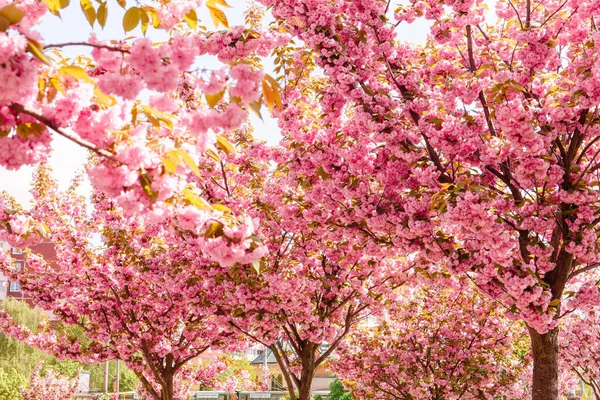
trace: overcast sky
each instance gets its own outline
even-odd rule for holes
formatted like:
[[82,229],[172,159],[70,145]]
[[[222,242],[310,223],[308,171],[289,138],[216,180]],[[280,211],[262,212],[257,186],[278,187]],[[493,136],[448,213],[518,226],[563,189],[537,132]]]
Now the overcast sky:
[[[73,3],[70,7],[61,11],[62,19],[48,13],[39,29],[44,38],[44,44],[52,44],[76,41],[84,41],[88,39],[92,31],[77,4]],[[50,163],[61,186],[66,187],[76,171],[81,169],[87,157],[87,151],[58,135],[53,135],[53,152],[50,159]],[[28,207],[31,200],[29,188],[34,167],[23,167],[16,171],[9,171],[0,167],[0,191],[5,190],[17,199],[23,206]],[[123,37],[122,18],[124,11],[114,3],[110,3],[109,12],[106,26],[103,31],[96,23],[94,31],[100,40],[118,39]],[[264,122],[251,114],[251,121],[255,129],[256,136],[273,144],[278,142],[280,135],[275,121],[263,114]],[[418,42],[424,42],[427,30],[425,24],[416,24],[409,26],[400,26],[399,32],[401,37],[407,40]],[[240,1],[229,3],[235,4],[234,8],[226,10],[230,25],[238,25],[243,23],[243,14],[244,8]],[[206,11],[202,8],[199,17],[204,25],[212,29],[212,24]],[[219,64],[209,58],[201,58],[207,69],[219,68]],[[65,48],[71,55],[79,54],[89,50],[82,47],[74,48]],[[148,32],[151,37],[156,40],[162,37],[150,28]],[[132,34],[140,35],[139,26]],[[90,190],[85,185],[81,190]]]

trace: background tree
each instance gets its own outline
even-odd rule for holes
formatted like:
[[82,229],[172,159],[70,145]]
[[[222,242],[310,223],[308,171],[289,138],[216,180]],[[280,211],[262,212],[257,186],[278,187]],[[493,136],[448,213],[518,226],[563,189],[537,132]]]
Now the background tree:
[[[304,178],[316,182],[309,196],[324,209],[339,200],[353,209],[330,213],[328,219],[366,236],[400,254],[414,254],[425,270],[442,263],[455,274],[467,274],[483,292],[503,303],[508,311],[526,321],[534,359],[532,399],[555,400],[558,396],[558,325],[563,313],[561,304],[567,297],[582,296],[582,301],[596,302],[597,285],[565,287],[600,265],[597,242],[598,206],[598,94],[595,90],[597,60],[596,9],[588,4],[557,1],[499,1],[491,12],[484,1],[412,1],[401,6],[389,1],[295,1],[263,0],[278,21],[277,27],[298,37],[308,49],[281,55],[279,66],[286,85],[279,121],[286,139],[296,150],[292,157]],[[430,36],[423,47],[400,41],[397,34],[399,27],[423,19],[430,25]]]
[[348,383],[354,394],[362,398],[410,400],[415,399],[431,400],[470,399],[489,399],[503,397],[507,399],[523,399],[527,393],[528,360],[523,358],[523,350],[528,344],[525,337],[515,328],[514,323],[506,320],[482,296],[475,294],[469,284],[457,283],[453,289],[431,282],[419,287],[402,290],[399,301],[388,307],[385,318],[373,324],[366,324],[350,335],[331,365],[336,374]]
[[565,324],[566,329],[562,329],[560,337],[561,369],[566,376],[564,381],[567,381],[570,374],[572,386],[565,389],[577,390],[580,379],[591,388],[595,400],[600,400],[600,357],[594,352],[584,350],[594,346],[600,336],[600,331],[598,323],[599,314],[597,310],[591,310],[584,313],[580,312],[572,314],[566,319]]
[[[121,209],[101,194],[93,195],[93,208],[88,215],[84,199],[74,194],[74,188],[67,193],[59,193],[45,168],[40,167],[33,192],[39,206],[32,211],[50,228],[49,238],[55,245],[57,261],[49,262],[34,254],[28,254],[28,266],[22,271],[14,271],[10,259],[3,266],[4,272],[20,283],[23,290],[36,306],[52,312],[65,324],[78,326],[85,337],[53,332],[33,333],[3,315],[8,333],[58,356],[88,362],[96,362],[111,359],[121,359],[136,373],[147,393],[156,400],[172,400],[182,381],[208,378],[203,370],[195,374],[183,370],[187,363],[211,347],[234,349],[238,342],[236,336],[217,313],[216,296],[209,278],[204,275],[204,270],[211,262],[210,257],[202,252],[193,234],[171,228],[170,224],[145,224],[141,218],[124,216]],[[199,222],[190,227],[200,227],[203,223]]]
[[[325,222],[326,215],[321,213],[320,205],[313,205],[305,195],[305,189],[313,184],[308,180],[298,183],[295,179],[298,172],[286,163],[286,152],[280,149],[268,149],[263,144],[231,139],[241,148],[237,159],[227,158],[229,170],[225,173],[216,169],[213,178],[221,189],[213,191],[210,198],[216,197],[231,209],[245,209],[261,226],[257,236],[267,249],[265,257],[251,267],[238,265],[215,271],[214,281],[220,284],[218,291],[224,294],[218,304],[231,318],[230,324],[256,342],[265,345],[274,356],[280,368],[291,399],[309,400],[314,375],[358,322],[376,309],[378,302],[406,279],[411,265],[405,260],[388,258],[386,251],[360,236],[345,236],[342,229]],[[282,160],[275,169],[268,165]]]

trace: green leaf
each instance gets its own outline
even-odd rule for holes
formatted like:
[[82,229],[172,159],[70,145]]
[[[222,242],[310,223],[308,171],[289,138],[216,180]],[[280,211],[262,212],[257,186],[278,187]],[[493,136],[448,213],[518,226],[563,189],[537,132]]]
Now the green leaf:
[[128,9],[125,14],[123,18],[123,27],[126,32],[130,31],[136,28],[141,21],[142,15],[142,10],[138,7],[133,7]]

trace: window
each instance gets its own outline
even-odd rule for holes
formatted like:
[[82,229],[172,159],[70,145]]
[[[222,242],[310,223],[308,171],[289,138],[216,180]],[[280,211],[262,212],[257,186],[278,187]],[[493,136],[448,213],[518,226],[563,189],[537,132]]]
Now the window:
[[16,262],[13,264],[13,268],[18,271],[21,271],[22,267],[22,262]]
[[18,282],[11,281],[10,284],[10,292],[20,292],[20,287]]
[[12,248],[12,254],[22,254],[23,252],[23,250],[18,248]]

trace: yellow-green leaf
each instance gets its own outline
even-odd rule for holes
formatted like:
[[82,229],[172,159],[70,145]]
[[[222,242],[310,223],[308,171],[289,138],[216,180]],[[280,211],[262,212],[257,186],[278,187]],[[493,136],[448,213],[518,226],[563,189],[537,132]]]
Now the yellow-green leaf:
[[0,11],[0,16],[4,17],[12,24],[16,24],[20,22],[23,18],[25,13],[21,10],[13,3],[4,7]]
[[116,103],[116,99],[112,96],[107,95],[100,90],[98,87],[94,88],[94,94],[96,98],[96,103],[100,105],[102,105],[108,107],[114,106]]
[[80,0],[80,3],[82,11],[83,11],[86,18],[91,26],[93,27],[94,23],[96,19],[96,12],[90,0]]
[[66,66],[61,68],[60,68],[58,72],[60,74],[64,74],[69,75],[78,80],[82,80],[87,82],[90,83],[95,83],[92,79],[84,69],[80,67],[76,66]]
[[125,32],[131,31],[136,28],[141,21],[142,10],[138,7],[133,7],[128,9],[125,14],[123,18],[123,25]]
[[28,38],[28,42],[27,51],[33,54],[34,58],[35,57],[43,63],[49,65],[51,63],[47,56],[45,55],[43,51],[43,47],[36,41],[32,39]]
[[200,196],[188,189],[184,189],[182,192],[185,198],[193,205],[200,209],[204,210],[210,207],[210,205],[203,199]]
[[555,307],[555,308],[559,306],[561,301],[560,299],[555,299],[551,301],[550,300],[549,307]]
[[144,191],[153,202],[156,201],[157,197],[158,197],[158,193],[154,191],[151,187],[152,181],[151,177],[146,173],[142,173],[139,177],[140,184],[142,187]]
[[198,27],[197,26],[198,20],[196,11],[193,9],[187,13],[184,17],[185,22],[194,30]]
[[231,213],[231,209],[223,205],[219,204],[213,204],[212,207],[215,210],[227,213]]
[[104,28],[106,23],[108,10],[106,1],[100,3],[100,5],[97,12],[97,18],[99,25],[103,28]]
[[221,135],[217,135],[216,139],[217,141],[217,147],[224,151],[227,155],[229,155],[236,152],[236,150],[232,143],[227,140],[226,138]]

